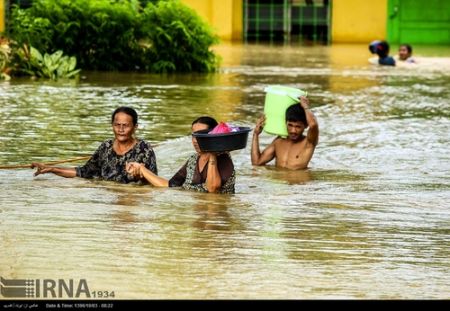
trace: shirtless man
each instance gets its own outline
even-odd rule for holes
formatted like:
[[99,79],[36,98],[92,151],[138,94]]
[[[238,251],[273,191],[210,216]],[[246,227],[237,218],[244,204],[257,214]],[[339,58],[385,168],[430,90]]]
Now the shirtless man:
[[[309,107],[309,100],[305,97],[300,97],[300,103],[289,107],[286,112],[286,121],[288,134],[287,138],[278,137],[274,139],[272,143],[261,152],[259,146],[259,136],[262,132],[265,115],[258,119],[253,135],[251,155],[252,165],[262,166],[269,162],[275,157],[277,167],[295,170],[307,168],[308,164],[312,157],[315,149],[318,143],[319,133],[319,127],[316,119]],[[309,127],[307,135],[303,136],[304,130]]]

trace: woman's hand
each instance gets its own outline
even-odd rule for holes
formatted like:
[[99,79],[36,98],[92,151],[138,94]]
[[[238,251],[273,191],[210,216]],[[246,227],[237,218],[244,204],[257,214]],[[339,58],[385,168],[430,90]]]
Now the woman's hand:
[[169,185],[169,181],[163,178],[158,176],[151,171],[142,163],[132,162],[130,162],[126,164],[126,169],[127,173],[135,177],[136,178],[148,181],[148,182],[154,186],[159,187],[168,187]]
[[31,164],[31,168],[37,168],[36,173],[35,171],[34,176],[37,176],[41,174],[44,174],[52,172],[52,167],[49,167],[41,163],[34,162]]
[[134,162],[130,162],[126,164],[126,169],[127,173],[131,175],[136,178],[142,178],[142,173],[141,168],[143,164],[141,163]]

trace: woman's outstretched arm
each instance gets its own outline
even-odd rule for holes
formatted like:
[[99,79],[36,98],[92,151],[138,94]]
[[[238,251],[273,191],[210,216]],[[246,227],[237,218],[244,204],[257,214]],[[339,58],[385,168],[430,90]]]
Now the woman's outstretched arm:
[[126,164],[126,171],[130,174],[146,179],[149,183],[156,187],[167,187],[169,186],[169,182],[168,180],[157,175],[148,169],[147,169],[143,163],[131,162]]
[[52,173],[56,175],[68,178],[71,178],[76,177],[76,169],[74,168],[54,167],[45,165],[41,163],[33,162],[32,164],[32,168],[37,168],[36,173],[35,171],[34,176],[37,176],[41,174]]

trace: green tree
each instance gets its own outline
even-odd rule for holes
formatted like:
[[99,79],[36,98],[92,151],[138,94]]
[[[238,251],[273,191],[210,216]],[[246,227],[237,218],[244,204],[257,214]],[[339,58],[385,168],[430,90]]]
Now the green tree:
[[61,49],[66,55],[75,56],[81,68],[99,70],[143,70],[153,72],[181,72],[192,71],[203,72],[214,71],[218,65],[218,59],[209,47],[219,41],[209,27],[195,12],[176,0],[154,1],[120,0],[34,0],[31,8],[23,9],[14,7],[9,26],[10,34],[20,47],[25,43],[44,53],[52,54]]

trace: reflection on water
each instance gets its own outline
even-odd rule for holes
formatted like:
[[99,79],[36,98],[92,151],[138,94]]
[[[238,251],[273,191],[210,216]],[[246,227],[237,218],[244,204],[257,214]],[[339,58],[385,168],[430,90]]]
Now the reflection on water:
[[291,185],[296,184],[305,184],[313,179],[313,174],[310,169],[301,170],[293,171],[295,170],[281,169],[277,168],[273,166],[268,166],[263,168],[269,172],[269,173],[264,172],[263,174],[269,178],[274,180],[274,182],[278,182],[287,183]]
[[[219,195],[79,179],[65,179],[50,175],[32,176],[32,170],[0,170],[0,263],[0,275],[7,278],[87,279],[91,290],[114,290],[119,298],[449,298],[449,245],[450,157],[448,127],[450,115],[450,59],[433,59],[427,68],[380,68],[368,64],[366,46],[296,47],[245,45],[222,45],[216,49],[224,58],[222,71],[216,74],[149,75],[145,74],[84,72],[85,78],[76,83],[36,81],[20,79],[0,83],[0,163],[4,165],[69,158],[93,152],[101,141],[111,137],[110,114],[118,105],[132,105],[140,114],[138,136],[154,143],[160,175],[170,179],[193,151],[189,136],[190,124],[195,117],[207,114],[238,125],[253,126],[263,109],[264,89],[268,84],[281,84],[306,89],[320,125],[320,141],[308,170],[293,171],[251,166],[249,148],[231,153],[237,172],[236,195]],[[274,138],[262,133],[260,142],[267,146]]]
[[200,201],[192,208],[199,217],[193,222],[192,226],[201,230],[223,230],[227,231],[231,230],[232,219],[229,212],[227,211],[230,201],[229,196],[220,196],[213,194],[207,194],[198,200]]

